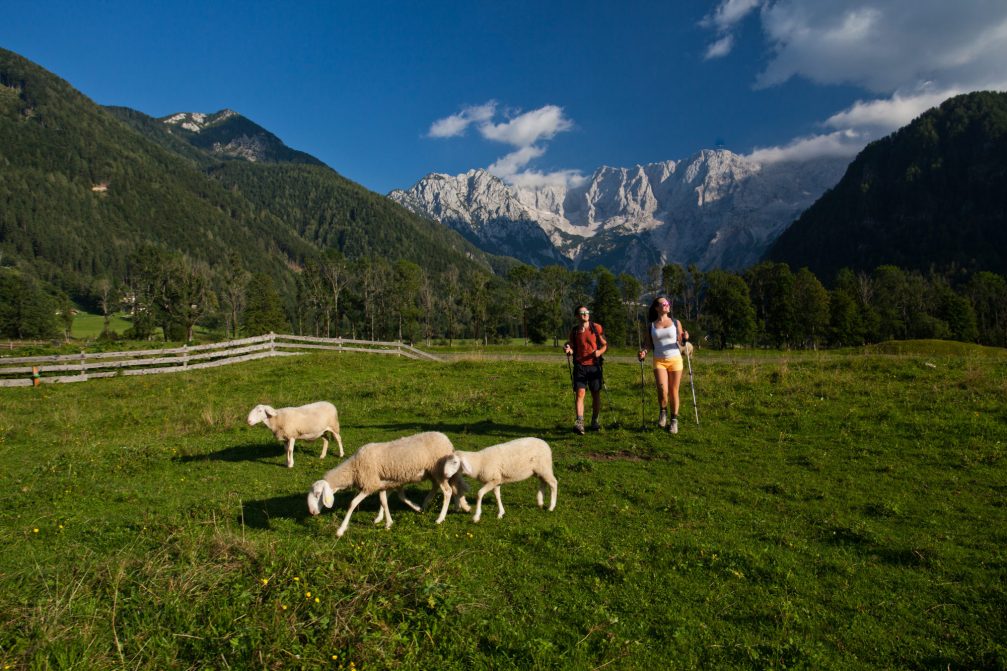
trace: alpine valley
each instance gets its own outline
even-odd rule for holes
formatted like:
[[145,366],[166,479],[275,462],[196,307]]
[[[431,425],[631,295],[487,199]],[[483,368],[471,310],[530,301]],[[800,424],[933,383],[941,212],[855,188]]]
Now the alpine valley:
[[769,246],[797,217],[843,176],[848,159],[832,158],[803,162],[760,163],[726,150],[704,150],[687,159],[625,168],[602,167],[577,186],[551,185],[539,187],[512,186],[481,169],[459,175],[429,174],[407,190],[394,190],[388,196],[408,208],[450,226],[486,252],[510,256],[535,265],[558,263],[581,269],[603,266],[614,272],[644,276],[649,268],[667,263],[734,270],[741,270],[761,260]]

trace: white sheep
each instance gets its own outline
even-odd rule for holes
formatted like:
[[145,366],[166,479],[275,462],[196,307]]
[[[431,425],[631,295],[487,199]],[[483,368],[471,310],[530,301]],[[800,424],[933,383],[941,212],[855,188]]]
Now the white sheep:
[[484,483],[477,495],[476,511],[472,521],[479,522],[481,515],[481,505],[484,494],[493,489],[498,507],[498,518],[503,516],[505,512],[500,493],[500,485],[524,480],[534,475],[540,479],[537,495],[538,507],[544,507],[544,489],[547,484],[551,491],[549,511],[554,510],[557,498],[558,482],[554,476],[551,449],[546,442],[538,438],[526,437],[491,446],[477,452],[456,451],[445,463],[445,475],[450,478],[459,471]]
[[340,538],[345,532],[353,512],[363,499],[378,491],[381,508],[374,522],[379,523],[384,519],[386,528],[391,528],[392,521],[387,501],[387,489],[397,489],[400,498],[416,511],[421,509],[404,497],[403,486],[429,478],[445,497],[437,523],[441,523],[446,517],[452,494],[451,474],[445,474],[444,463],[453,453],[453,447],[447,436],[438,432],[425,432],[387,442],[366,444],[348,459],[326,473],[322,480],[315,481],[307,496],[308,509],[313,516],[320,513],[319,500],[327,509],[334,505],[334,493],[343,489],[354,488],[360,491],[352,500],[337,533]]
[[325,458],[329,443],[325,434],[331,432],[338,444],[340,458],[344,455],[337,410],[333,404],[325,401],[321,401],[301,406],[276,409],[268,405],[257,405],[250,411],[247,420],[250,427],[262,422],[272,431],[276,439],[286,443],[286,466],[291,469],[294,465],[293,455],[295,439],[311,440],[322,438],[323,444],[320,458]]

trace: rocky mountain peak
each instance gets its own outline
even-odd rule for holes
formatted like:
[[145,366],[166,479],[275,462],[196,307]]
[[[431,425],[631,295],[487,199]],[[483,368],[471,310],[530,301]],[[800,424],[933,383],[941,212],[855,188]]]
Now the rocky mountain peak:
[[[611,270],[644,276],[648,264],[671,262],[739,270],[759,260],[770,243],[806,208],[840,179],[847,163],[842,159],[765,166],[725,149],[705,149],[686,159],[627,167],[600,167],[578,187],[552,185],[542,187],[512,186],[483,170],[471,170],[457,176],[430,174],[408,189],[392,191],[388,196],[409,208],[456,229],[488,252],[511,255],[534,264],[543,258],[557,259],[574,267],[590,267],[602,263]],[[543,253],[544,239],[553,253]]]

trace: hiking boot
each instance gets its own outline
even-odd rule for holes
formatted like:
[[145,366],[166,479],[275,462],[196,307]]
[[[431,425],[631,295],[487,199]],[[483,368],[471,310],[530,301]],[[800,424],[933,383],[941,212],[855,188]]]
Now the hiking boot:
[[668,428],[670,434],[678,434],[678,419],[671,419]]
[[581,418],[575,421],[574,428],[575,433],[582,435],[585,433],[584,422]]
[[667,415],[667,409],[661,408],[657,424],[661,428],[666,428],[668,420]]
[[589,428],[592,431],[596,432],[601,430],[601,426],[597,420],[593,420]]

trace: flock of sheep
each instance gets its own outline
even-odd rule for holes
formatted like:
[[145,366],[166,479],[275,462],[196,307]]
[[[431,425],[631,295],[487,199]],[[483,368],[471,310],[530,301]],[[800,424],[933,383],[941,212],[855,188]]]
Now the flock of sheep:
[[[333,506],[335,492],[345,489],[357,490],[337,531],[339,538],[345,533],[354,510],[368,495],[379,492],[380,509],[374,523],[385,522],[385,528],[391,527],[392,520],[387,500],[387,492],[395,489],[399,499],[414,511],[425,510],[439,488],[444,497],[437,523],[444,522],[452,498],[465,513],[471,510],[465,496],[468,489],[463,476],[471,477],[483,483],[477,494],[473,521],[480,521],[483,496],[493,489],[500,518],[505,514],[499,487],[507,483],[522,481],[534,475],[540,480],[537,496],[538,507],[543,507],[545,486],[550,488],[550,511],[555,510],[558,480],[554,477],[551,450],[547,443],[537,438],[527,437],[488,447],[478,452],[456,451],[447,436],[439,432],[425,432],[390,441],[366,444],[312,485],[307,497],[308,511],[315,516],[321,512],[320,503],[328,508]],[[267,405],[257,405],[250,412],[247,419],[249,426],[264,423],[278,440],[285,443],[287,468],[294,466],[293,452],[295,440],[323,440],[322,459],[328,451],[328,434],[332,434],[338,445],[340,457],[344,456],[337,410],[333,404],[323,401],[302,406],[276,409]],[[421,506],[417,506],[405,496],[405,486],[429,479],[434,485]]]

